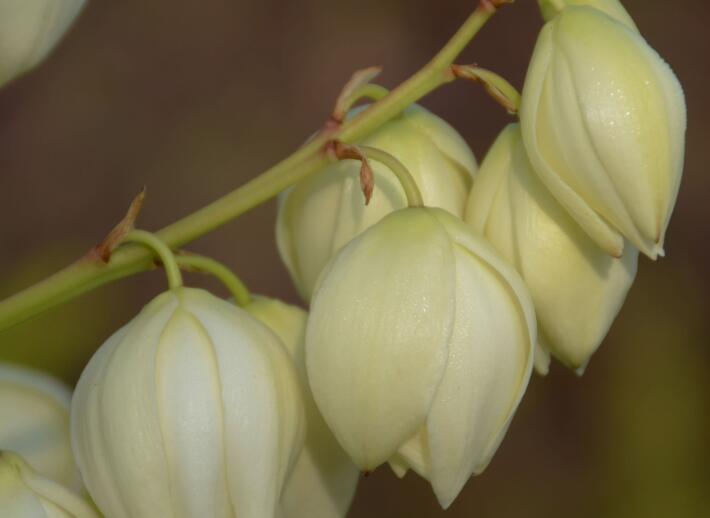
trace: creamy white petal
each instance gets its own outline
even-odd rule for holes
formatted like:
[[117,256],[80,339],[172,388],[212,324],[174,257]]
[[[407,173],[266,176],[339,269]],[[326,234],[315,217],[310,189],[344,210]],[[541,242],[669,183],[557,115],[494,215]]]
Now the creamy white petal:
[[559,12],[559,4],[566,6],[588,6],[596,9],[624,24],[631,29],[638,30],[633,20],[619,0],[538,0],[543,16],[547,22]]
[[473,153],[464,139],[448,122],[438,117],[432,117],[430,112],[418,105],[412,105],[404,112],[408,115],[405,120],[406,124],[415,128],[427,136],[446,158],[457,165],[465,183],[469,185],[478,168],[477,162]]
[[537,374],[541,376],[545,376],[549,373],[549,369],[551,361],[551,356],[548,348],[542,345],[542,341],[541,337],[538,337],[538,343],[535,349],[534,358],[534,367]]
[[564,133],[572,129],[561,129],[554,125],[549,115],[557,104],[570,103],[569,95],[557,100],[551,100],[545,85],[554,83],[547,78],[554,55],[552,43],[554,21],[545,25],[539,35],[527,73],[520,106],[520,120],[526,149],[537,174],[558,201],[574,218],[598,245],[612,256],[621,257],[623,250],[623,236],[590,207],[576,191],[558,176],[557,169],[565,166],[565,160],[561,158],[554,159],[546,155],[564,154],[565,148],[561,145],[557,145],[564,137]]
[[671,70],[636,31],[593,8],[572,6],[566,8],[542,30],[523,93],[521,116],[525,144],[535,169],[550,190],[600,245],[608,249],[593,218],[586,214],[589,209],[609,223],[649,257],[654,258],[660,253],[669,215],[673,207],[682,170],[685,122],[685,106],[681,88]]
[[[370,161],[375,180],[375,187],[369,204],[365,206],[359,182],[360,161],[344,160],[330,165],[300,182],[280,197],[276,233],[279,252],[291,275],[300,294],[306,301],[310,300],[318,277],[330,258],[352,239],[393,211],[407,207],[406,197],[400,183],[390,169],[375,160]],[[462,215],[476,165],[473,155],[461,137],[445,122],[421,107],[412,106],[358,143],[384,150],[401,161],[410,172],[421,192],[426,205],[442,208],[458,216]]]
[[272,299],[257,296],[245,309],[272,329],[287,347],[294,362],[304,394],[307,429],[304,447],[286,483],[281,497],[282,517],[287,518],[341,518],[345,516],[354,496],[360,472],[340,446],[321,416],[310,391],[305,364],[305,332],[308,313],[300,308]]
[[457,241],[455,248],[456,266],[456,311],[454,329],[449,347],[449,359],[443,379],[438,389],[426,426],[427,437],[421,449],[430,456],[427,475],[442,506],[447,509],[471,475],[483,471],[500,443],[527,386],[532,368],[535,325],[531,301],[516,273],[499,259],[484,241],[447,214],[438,214]]
[[183,288],[158,296],[139,316],[102,346],[82,375],[73,404],[72,426],[77,457],[91,494],[101,509],[113,518],[163,516],[233,518],[261,518],[274,516],[283,482],[300,448],[302,437],[302,409],[296,376],[285,349],[273,332],[242,310],[203,291]]
[[[90,495],[104,513],[116,518],[133,518],[174,514],[168,481],[167,464],[163,448],[155,394],[155,346],[162,332],[178,305],[178,301],[173,292],[167,292],[157,297],[143,309],[139,315],[104,344],[93,358],[79,380],[72,403],[72,443],[77,462]],[[145,368],[137,369],[142,364]]]
[[307,364],[309,380],[318,407],[341,444],[358,466],[365,470],[372,470],[390,457],[424,422],[445,367],[448,355],[447,347],[453,324],[454,292],[453,249],[446,233],[425,209],[407,209],[391,214],[344,248],[326,268],[314,298],[307,330]]
[[66,385],[46,374],[12,364],[0,364],[0,414],[3,418],[0,422],[0,449],[10,450],[22,456],[39,473],[77,491],[82,487],[79,472],[72,456],[69,429],[69,414],[71,398],[71,391]]
[[[531,293],[540,325],[540,352],[550,351],[565,364],[575,369],[585,363],[602,342],[618,312],[635,277],[638,252],[631,244],[625,247],[626,252],[621,259],[610,257],[591,240],[555,200],[540,182],[529,164],[517,125],[510,125],[499,136],[481,167],[480,180],[472,190],[465,219],[474,229],[481,231],[499,252],[514,265],[525,281]],[[544,359],[541,353],[539,370],[545,370]]]
[[98,514],[92,509],[90,505],[73,492],[57,483],[38,474],[18,455],[7,451],[0,451],[0,516],[11,518],[98,518]]

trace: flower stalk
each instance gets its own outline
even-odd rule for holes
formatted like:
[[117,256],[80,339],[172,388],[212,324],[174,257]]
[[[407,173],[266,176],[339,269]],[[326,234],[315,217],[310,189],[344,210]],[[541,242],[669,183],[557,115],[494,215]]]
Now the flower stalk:
[[183,284],[182,276],[178,264],[174,255],[168,246],[155,235],[149,232],[141,230],[132,230],[123,238],[123,242],[139,244],[154,252],[161,262],[165,271],[170,289],[180,288]]
[[[330,132],[323,132],[287,158],[228,194],[157,232],[156,236],[169,248],[179,248],[231,221],[242,214],[272,198],[285,189],[328,164],[329,158],[325,152],[328,142],[335,139],[348,143],[360,140],[400,113],[407,107],[439,87],[454,80],[450,67],[460,53],[495,13],[498,6],[508,2],[504,0],[483,0],[448,42],[431,61],[381,100],[374,103],[356,117]],[[152,253],[139,246],[126,246],[116,250],[107,264],[93,257],[86,257],[51,276],[0,303],[0,330],[4,330],[105,284],[153,268]]]
[[197,254],[186,252],[180,252],[174,257],[177,264],[182,270],[197,273],[202,273],[211,275],[218,279],[228,290],[237,305],[243,308],[251,302],[251,297],[248,289],[238,276],[233,273],[229,268],[222,263],[211,258]]

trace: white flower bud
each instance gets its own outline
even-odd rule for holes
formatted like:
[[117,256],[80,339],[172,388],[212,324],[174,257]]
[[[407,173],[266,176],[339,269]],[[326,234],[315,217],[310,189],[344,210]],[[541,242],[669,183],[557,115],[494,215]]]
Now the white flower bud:
[[638,30],[633,20],[619,0],[538,0],[543,17],[546,21],[550,20],[563,9],[568,6],[587,6],[592,7],[602,12],[633,29]]
[[520,116],[524,142],[533,167],[543,182],[561,204],[597,243],[611,255],[621,256],[625,238],[652,259],[663,254],[664,236],[677,195],[683,167],[686,114],[683,92],[671,69],[637,32],[600,11],[589,6],[568,6],[547,23],[540,33],[527,75],[522,97]]
[[532,302],[521,279],[482,238],[473,233],[464,223],[442,209],[411,208],[394,212],[344,247],[325,269],[316,289],[307,329],[307,372],[317,405],[342,446],[361,469],[370,471],[387,460],[400,475],[409,467],[430,481],[441,505],[448,508],[472,473],[480,473],[487,465],[501,441],[528,382],[532,366],[536,329]]
[[20,456],[8,451],[0,451],[0,516],[7,518],[98,518],[98,514],[92,509],[90,505],[76,494],[55,482],[45,478],[34,471]]
[[466,222],[483,235],[519,272],[531,293],[538,321],[538,343],[544,350],[538,356],[536,367],[540,373],[546,373],[545,352],[550,352],[568,366],[575,369],[583,368],[606,335],[623,302],[636,274],[638,251],[628,244],[621,260],[611,257],[598,247],[555,200],[536,176],[527,158],[517,124],[511,124],[502,132],[483,161],[467,207]]
[[84,5],[85,0],[1,0],[0,5],[0,86],[26,72],[35,66],[48,55],[68,29]]
[[308,313],[300,308],[272,299],[258,297],[245,307],[247,311],[266,324],[280,337],[292,356],[304,391],[307,429],[305,445],[285,486],[281,500],[283,518],[341,518],[345,517],[354,496],[360,472],[341,447],[324,421],[313,399],[306,374],[305,357],[305,332]]
[[0,450],[10,450],[20,455],[39,473],[63,485],[78,491],[82,488],[80,476],[71,451],[69,428],[69,415],[71,396],[70,389],[57,380],[43,373],[15,365],[7,364],[0,364],[0,435]]
[[147,305],[136,318],[113,335],[96,353],[80,378],[72,404],[72,438],[74,451],[87,488],[100,509],[111,518],[199,517],[222,518],[267,518],[275,516],[283,483],[302,445],[303,411],[296,374],[284,346],[273,332],[244,311],[199,289],[180,288],[164,293]]
[[[296,185],[280,197],[277,227],[277,241],[279,252],[300,294],[306,301],[310,300],[316,280],[327,262],[338,250],[356,236],[391,212],[407,206],[405,194],[395,175],[384,165],[374,160],[370,162],[375,178],[374,192],[369,204],[365,206],[359,182],[360,164],[352,159],[332,164]],[[409,171],[420,190],[426,205],[443,208],[457,216],[462,216],[471,181],[477,167],[474,156],[461,136],[446,122],[421,107],[415,105],[409,108],[360,143],[381,149],[399,159]]]

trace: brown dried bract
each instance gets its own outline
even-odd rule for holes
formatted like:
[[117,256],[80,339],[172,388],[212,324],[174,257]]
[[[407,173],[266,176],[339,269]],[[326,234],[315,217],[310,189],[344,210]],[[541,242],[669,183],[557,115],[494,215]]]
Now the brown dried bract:
[[479,9],[489,12],[494,12],[500,7],[506,4],[510,4],[514,2],[514,0],[480,0]]
[[336,140],[330,140],[326,146],[326,153],[338,160],[350,159],[359,160],[361,164],[359,177],[361,189],[365,198],[365,204],[368,205],[371,199],[374,189],[374,174],[366,155],[362,152],[358,146],[344,143]]
[[330,118],[333,123],[342,124],[347,114],[348,106],[350,102],[350,98],[357,89],[369,83],[382,72],[382,68],[378,66],[374,66],[356,71],[345,85],[338,97],[333,111]]
[[125,216],[107,235],[100,243],[92,248],[87,255],[89,259],[98,260],[107,264],[113,251],[125,237],[127,233],[134,229],[136,220],[142,208],[145,199],[146,191],[145,186],[133,200],[130,205]]

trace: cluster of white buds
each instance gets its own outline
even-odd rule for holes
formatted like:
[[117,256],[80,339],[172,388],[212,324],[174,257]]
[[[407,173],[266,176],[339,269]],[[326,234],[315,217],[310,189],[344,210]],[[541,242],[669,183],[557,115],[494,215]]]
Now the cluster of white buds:
[[[99,514],[80,494],[84,486],[105,518],[344,518],[351,504],[360,475],[387,462],[400,478],[410,469],[428,481],[442,507],[449,507],[472,475],[481,473],[492,459],[527,388],[533,366],[545,375],[552,355],[581,374],[609,330],[635,278],[639,251],[654,259],[663,253],[664,236],[679,188],[685,139],[685,104],[681,87],[670,69],[641,36],[629,15],[617,0],[539,0],[545,23],[539,37],[521,96],[520,121],[503,129],[479,168],[472,152],[452,126],[419,106],[411,106],[352,149],[375,151],[374,190],[368,204],[362,203],[361,166],[347,156],[293,186],[281,196],[276,234],[279,252],[309,311],[245,291],[231,303],[202,290],[183,287],[176,257],[158,237],[128,229],[121,239],[146,244],[160,257],[171,285],[100,347],[83,372],[74,395],[55,381],[16,367],[0,366],[0,516],[93,518]],[[0,3],[0,85],[24,72],[45,55],[79,10],[83,0],[49,1],[10,0]],[[9,18],[23,23],[5,30]]]
[[[306,301],[310,300],[317,280],[325,265],[337,251],[355,237],[393,211],[407,206],[406,196],[395,175],[381,163],[374,162],[372,167],[376,187],[368,204],[363,204],[358,177],[359,165],[350,159],[332,164],[285,192],[280,198],[276,236],[279,252],[300,294]],[[462,218],[466,201],[477,167],[475,158],[463,139],[448,123],[419,106],[412,106],[364,140],[362,144],[383,150],[400,160],[410,173],[422,193],[427,206],[442,208]]]

